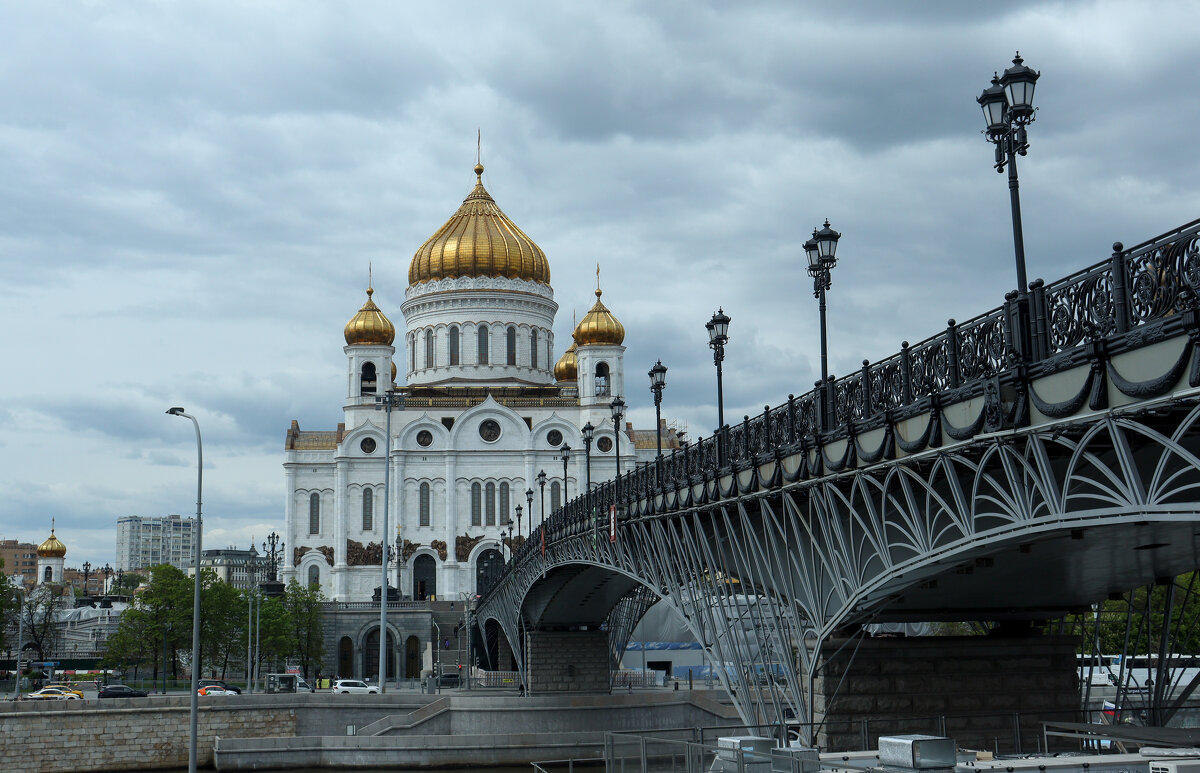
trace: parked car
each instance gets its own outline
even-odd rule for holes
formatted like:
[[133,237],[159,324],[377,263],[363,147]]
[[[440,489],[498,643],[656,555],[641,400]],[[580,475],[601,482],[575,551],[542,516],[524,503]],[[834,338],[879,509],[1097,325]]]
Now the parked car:
[[52,683],[45,686],[57,688],[75,695],[80,699],[84,698],[83,693],[79,687],[75,685],[66,683]]
[[197,695],[206,696],[233,695],[238,693],[219,685],[211,684],[210,685],[199,687],[197,691]]
[[222,688],[229,692],[236,694],[241,694],[241,689],[235,686],[229,685],[222,680],[212,679],[199,679],[197,683],[199,688],[213,686]]
[[460,686],[460,675],[456,672],[449,672],[441,674],[438,678],[438,686],[443,687],[456,688]]
[[373,685],[369,685],[362,681],[358,680],[344,680],[336,680],[331,690],[334,693],[351,694],[379,694],[379,688]]
[[148,697],[148,693],[144,691],[134,689],[125,685],[117,684],[112,684],[103,686],[99,693],[99,698],[125,698]]
[[24,700],[79,700],[80,696],[57,687],[48,686],[24,696]]

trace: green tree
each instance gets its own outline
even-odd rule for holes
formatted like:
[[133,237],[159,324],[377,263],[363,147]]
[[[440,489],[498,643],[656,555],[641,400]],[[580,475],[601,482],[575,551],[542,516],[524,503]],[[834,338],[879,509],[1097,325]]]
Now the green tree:
[[6,638],[8,627],[17,623],[16,617],[19,607],[19,599],[18,594],[24,592],[12,584],[8,576],[3,572],[4,566],[4,560],[0,558],[0,649],[9,650],[9,645]]
[[304,675],[307,680],[311,670],[324,660],[325,652],[323,617],[324,597],[319,586],[302,586],[293,578],[288,584],[283,597],[283,606],[292,640],[292,653],[298,661]]
[[229,584],[219,581],[213,572],[204,569],[202,578],[201,621],[201,665],[210,675],[224,679],[231,662],[242,663],[245,657],[247,620],[245,598]]
[[34,588],[26,597],[22,613],[26,642],[32,644],[37,650],[39,660],[44,660],[53,652],[59,638],[60,630],[58,615],[63,606],[63,587],[58,585],[43,584]]
[[167,653],[168,669],[178,678],[179,651],[185,648],[190,651],[192,607],[192,584],[190,579],[174,566],[164,564],[149,568],[150,581],[146,589],[132,599],[130,606],[122,615],[118,629],[107,642],[105,661],[112,665],[136,665],[142,662],[153,664],[154,679],[158,679],[163,650]]

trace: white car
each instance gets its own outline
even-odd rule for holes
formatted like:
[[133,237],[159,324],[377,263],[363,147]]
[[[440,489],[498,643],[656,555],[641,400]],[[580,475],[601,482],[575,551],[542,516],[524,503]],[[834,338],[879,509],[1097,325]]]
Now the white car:
[[332,693],[355,694],[379,694],[379,688],[358,680],[337,680],[332,687]]

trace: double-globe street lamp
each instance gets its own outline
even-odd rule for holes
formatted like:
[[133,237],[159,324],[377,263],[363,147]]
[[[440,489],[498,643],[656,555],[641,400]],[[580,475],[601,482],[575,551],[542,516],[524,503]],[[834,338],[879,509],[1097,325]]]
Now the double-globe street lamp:
[[836,248],[841,234],[831,229],[827,218],[821,230],[814,229],[812,238],[805,242],[804,247],[808,263],[808,271],[814,282],[814,295],[819,301],[820,325],[820,346],[821,380],[818,385],[821,397],[820,425],[822,430],[829,430],[833,417],[833,398],[828,369],[826,291],[831,287],[831,270],[836,264]]
[[651,383],[650,388],[654,395],[654,401],[656,412],[656,444],[657,448],[656,467],[656,478],[658,485],[662,486],[662,473],[661,469],[662,457],[661,428],[661,411],[662,393],[665,386],[667,367],[663,365],[660,358],[648,373]]
[[724,454],[723,441],[724,435],[723,402],[722,365],[724,358],[724,348],[728,340],[728,328],[731,318],[723,312],[723,308],[719,308],[709,322],[705,325],[709,335],[709,344],[714,353],[714,362],[717,372],[718,421],[717,438],[717,444],[718,466],[724,466]]
[[985,135],[996,146],[994,168],[1001,174],[1007,166],[1017,277],[1017,303],[1020,315],[1019,332],[1016,343],[1023,360],[1030,356],[1028,289],[1024,251],[1016,157],[1026,155],[1029,146],[1026,127],[1036,119],[1033,101],[1035,85],[1041,74],[1024,65],[1018,52],[1012,61],[1013,65],[1001,75],[993,77],[991,85],[976,99],[982,108],[986,125]]
[[201,434],[196,418],[186,413],[183,407],[171,407],[166,413],[189,419],[194,425],[196,437],[198,461],[197,472],[197,490],[194,563],[195,567],[192,632],[190,718],[189,757],[189,773],[195,773],[197,766],[198,683],[200,668],[200,621],[202,576],[201,568],[202,516],[202,479],[203,463]]

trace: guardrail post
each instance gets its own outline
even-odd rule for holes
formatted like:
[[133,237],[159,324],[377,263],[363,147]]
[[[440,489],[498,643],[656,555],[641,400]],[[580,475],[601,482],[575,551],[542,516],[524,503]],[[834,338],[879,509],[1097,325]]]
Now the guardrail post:
[[861,379],[861,383],[863,411],[862,419],[866,420],[872,415],[871,386],[869,360],[865,359],[862,362]]
[[814,389],[813,394],[816,424],[814,430],[814,434],[818,435],[826,430],[826,401],[822,381],[819,380],[814,383]]
[[1113,243],[1113,251],[1111,263],[1114,310],[1116,333],[1121,334],[1129,330],[1130,315],[1129,297],[1127,281],[1127,265],[1126,254],[1122,243],[1118,241]]
[[1033,353],[1035,361],[1040,361],[1050,356],[1049,326],[1044,281],[1039,278],[1030,283],[1034,331]]
[[796,428],[795,416],[794,395],[789,393],[787,400],[787,429],[788,443],[793,445],[796,441],[796,435],[795,426]]
[[956,321],[952,318],[947,321],[945,337],[947,356],[947,371],[948,386],[952,388],[958,387],[960,383],[959,354],[959,346]]
[[771,417],[770,406],[766,405],[764,409],[763,417],[762,452],[766,452],[772,449]]
[[1014,737],[1015,747],[1015,751],[1018,755],[1022,753],[1022,748],[1020,722],[1020,716],[1019,712],[1013,712],[1012,717]]
[[910,405],[913,401],[912,376],[912,366],[910,346],[909,341],[903,341],[901,345],[901,369],[902,405]]
[[753,458],[753,453],[750,432],[750,417],[744,414],[743,425],[743,437],[742,444],[743,458],[749,460]]

